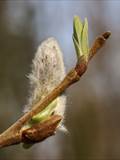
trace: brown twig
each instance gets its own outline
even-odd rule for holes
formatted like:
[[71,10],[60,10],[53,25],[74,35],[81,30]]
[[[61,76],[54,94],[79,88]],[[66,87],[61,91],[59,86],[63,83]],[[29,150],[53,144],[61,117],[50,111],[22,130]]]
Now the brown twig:
[[81,61],[76,64],[75,68],[70,71],[66,76],[62,82],[49,94],[42,100],[40,101],[31,108],[33,109],[24,115],[19,119],[10,127],[0,135],[0,146],[1,148],[7,146],[15,144],[29,140],[34,141],[40,141],[49,136],[54,134],[55,130],[57,125],[61,119],[62,118],[58,115],[55,115],[53,116],[47,121],[41,124],[39,124],[36,128],[36,125],[33,125],[33,127],[27,130],[23,130],[22,128],[27,121],[28,121],[35,115],[41,111],[50,103],[57,97],[66,89],[72,84],[76,82],[77,82],[87,69],[88,63],[91,59],[104,44],[107,38],[108,39],[110,35],[110,32],[105,32],[105,33],[98,37],[95,41],[91,49],[90,48],[89,58],[87,62],[83,59],[81,57]]
[[59,115],[52,115],[50,118],[42,123],[35,124],[34,126],[30,128],[23,131],[22,134],[22,141],[25,142],[38,142],[43,140],[48,137],[53,135],[59,122],[61,121],[62,117]]

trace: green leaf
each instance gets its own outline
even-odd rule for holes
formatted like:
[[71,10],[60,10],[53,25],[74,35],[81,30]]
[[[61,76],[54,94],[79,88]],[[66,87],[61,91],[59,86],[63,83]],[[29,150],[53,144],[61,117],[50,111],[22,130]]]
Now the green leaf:
[[80,57],[81,55],[82,57],[82,51],[78,43],[74,37],[73,35],[73,40],[76,52],[78,60]]
[[74,32],[73,35],[76,40],[80,46],[81,44],[81,36],[83,25],[79,17],[77,16],[74,17],[73,28]]
[[85,20],[82,33],[82,42],[81,40],[82,45],[80,46],[82,46],[82,50],[85,55],[88,55],[89,51],[88,37],[88,22],[86,17]]
[[35,123],[42,122],[48,118],[53,112],[57,104],[57,99],[56,99],[50,103],[45,109],[36,115],[32,117],[30,124],[31,122],[32,124]]

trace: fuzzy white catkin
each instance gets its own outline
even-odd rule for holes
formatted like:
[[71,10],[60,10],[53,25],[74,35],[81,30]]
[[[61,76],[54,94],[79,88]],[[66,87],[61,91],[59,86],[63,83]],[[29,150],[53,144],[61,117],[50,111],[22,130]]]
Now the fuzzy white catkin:
[[[54,38],[48,38],[47,40],[43,41],[41,45],[39,46],[37,51],[33,60],[32,67],[32,71],[29,75],[30,85],[30,92],[28,102],[26,106],[24,111],[26,112],[30,110],[32,106],[40,100],[42,99],[49,93],[62,81],[65,76],[65,69],[63,61],[62,53],[59,46],[57,42]],[[66,105],[66,96],[64,95],[62,95],[57,98],[57,105],[55,109],[55,114],[58,114],[64,117],[64,113]],[[61,130],[63,128],[61,124],[60,126]]]

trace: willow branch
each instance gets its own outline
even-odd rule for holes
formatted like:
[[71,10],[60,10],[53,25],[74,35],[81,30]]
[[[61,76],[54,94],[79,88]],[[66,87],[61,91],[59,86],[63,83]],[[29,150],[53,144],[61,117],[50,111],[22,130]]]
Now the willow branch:
[[29,139],[29,141],[40,141],[50,136],[51,135],[53,135],[56,129],[57,125],[62,118],[58,115],[55,115],[53,116],[48,120],[41,124],[40,123],[37,127],[36,125],[31,128],[27,130],[23,130],[22,128],[25,124],[27,122],[35,115],[41,111],[50,103],[62,93],[66,89],[71,85],[79,80],[82,75],[84,74],[87,69],[88,65],[88,63],[97,52],[105,43],[108,38],[109,38],[110,34],[110,32],[105,32],[105,33],[98,37],[93,44],[92,48],[90,50],[89,57],[88,61],[85,61],[85,60],[81,58],[81,59],[76,65],[66,76],[62,82],[49,94],[43,99],[33,106],[31,110],[27,113],[26,113],[11,126],[5,131],[0,135],[0,146],[1,148],[7,146],[23,142]]

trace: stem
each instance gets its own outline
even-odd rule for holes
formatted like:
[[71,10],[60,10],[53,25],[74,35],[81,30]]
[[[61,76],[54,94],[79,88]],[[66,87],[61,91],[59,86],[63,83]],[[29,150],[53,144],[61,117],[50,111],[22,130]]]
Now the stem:
[[[108,39],[110,35],[110,32],[105,32],[104,34],[96,39],[91,49],[90,50],[90,54],[88,61],[84,60],[84,58],[81,58],[81,61],[76,64],[75,68],[70,71],[66,76],[62,82],[50,93],[42,100],[40,101],[32,107],[32,110],[25,114],[19,119],[10,127],[0,135],[0,146],[1,148],[5,146],[11,145],[22,142],[23,140],[22,135],[26,132],[22,130],[22,128],[27,121],[28,121],[35,115],[41,111],[50,103],[62,93],[66,89],[71,85],[76,82],[77,82],[87,69],[88,63],[91,59],[103,45],[105,43],[106,39]],[[54,124],[57,124],[59,120],[59,116],[56,122],[54,120]],[[53,122],[50,118],[49,123],[49,125],[53,123]],[[43,126],[47,123],[43,123],[42,127],[45,129]],[[47,131],[48,127],[46,127],[46,133],[49,133]],[[49,136],[46,134],[45,134],[47,138]],[[55,130],[53,128],[53,134]],[[54,126],[56,125],[52,125],[50,126]],[[41,127],[40,125],[39,127]],[[33,128],[34,130],[34,127]],[[40,131],[40,128],[39,129]],[[33,136],[34,138],[34,135]],[[40,141],[40,138],[39,139]]]

